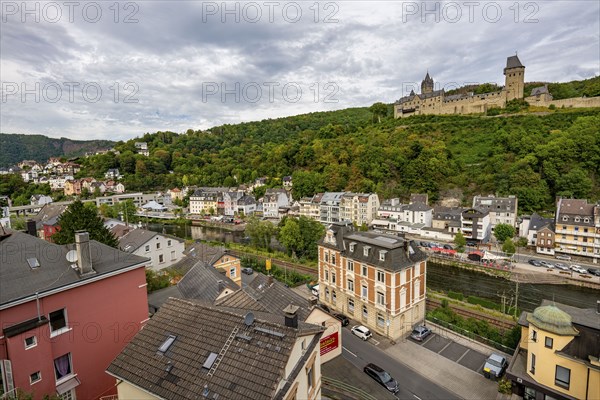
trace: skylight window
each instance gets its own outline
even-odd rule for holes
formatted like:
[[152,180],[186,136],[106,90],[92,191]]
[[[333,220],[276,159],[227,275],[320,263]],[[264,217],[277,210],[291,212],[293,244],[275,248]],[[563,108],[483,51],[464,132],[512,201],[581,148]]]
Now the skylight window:
[[28,265],[29,265],[31,269],[36,269],[40,267],[40,264],[37,258],[33,257],[34,258],[29,258],[27,259]]
[[212,367],[217,358],[217,353],[211,352],[204,363],[202,368],[210,370]]
[[172,335],[169,335],[159,348],[158,351],[163,354],[167,352],[176,339],[176,336]]

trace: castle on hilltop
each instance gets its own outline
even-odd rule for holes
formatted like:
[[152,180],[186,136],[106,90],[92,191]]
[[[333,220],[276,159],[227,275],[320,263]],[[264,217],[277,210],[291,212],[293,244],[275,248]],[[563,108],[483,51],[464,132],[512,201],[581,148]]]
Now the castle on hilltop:
[[[394,118],[405,118],[413,115],[444,114],[463,114],[484,113],[491,108],[504,108],[508,101],[524,98],[524,81],[525,67],[516,55],[507,58],[506,68],[504,68],[505,82],[504,88],[498,91],[480,94],[469,93],[465,94],[446,95],[444,89],[434,91],[434,82],[428,71],[421,85],[421,94],[415,94],[413,90],[408,96],[403,97],[394,103]],[[549,107],[552,103],[557,107],[600,107],[600,97],[582,98],[573,98],[554,101],[546,85],[533,89],[530,96],[523,99],[531,105]]]

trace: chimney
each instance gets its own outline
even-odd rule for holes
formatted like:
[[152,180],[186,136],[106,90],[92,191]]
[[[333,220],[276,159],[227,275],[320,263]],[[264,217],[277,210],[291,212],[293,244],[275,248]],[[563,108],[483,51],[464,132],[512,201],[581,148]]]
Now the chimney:
[[77,231],[75,234],[75,242],[77,254],[77,264],[79,268],[80,274],[83,276],[94,274],[97,272],[93,270],[92,264],[91,251],[89,239],[89,233],[84,231]]
[[283,310],[285,314],[285,326],[288,327],[294,328],[298,328],[298,317],[297,312],[299,308],[300,307],[290,304]]
[[308,300],[309,301],[309,305],[312,307],[316,306],[318,302],[318,298],[315,296],[310,296]]
[[26,223],[26,232],[32,236],[37,237],[36,222],[30,219],[28,219]]
[[273,277],[272,275],[268,275],[268,280],[267,282],[270,287],[273,283]]
[[224,280],[219,280],[217,281],[218,289],[218,293],[220,293],[224,290],[225,286],[224,282],[222,281]]
[[597,308],[596,310],[597,314],[600,314],[600,300],[597,300]]

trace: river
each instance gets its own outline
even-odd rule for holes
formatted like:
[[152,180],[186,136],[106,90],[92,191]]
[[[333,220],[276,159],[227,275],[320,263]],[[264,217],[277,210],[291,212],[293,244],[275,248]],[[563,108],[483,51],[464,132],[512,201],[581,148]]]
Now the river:
[[[509,299],[516,294],[516,283],[500,278],[469,270],[428,262],[427,283],[428,288],[437,291],[452,291],[461,293],[466,296],[472,295],[489,299],[500,304],[503,293]],[[596,308],[596,302],[600,297],[600,291],[594,289],[569,285],[529,284],[520,284],[518,305],[522,310],[531,311],[541,304],[542,299],[554,299],[556,302],[583,308]],[[244,232],[235,232],[213,227],[172,225],[155,223],[147,225],[149,230],[171,234],[178,237],[199,240],[243,243],[246,236]]]

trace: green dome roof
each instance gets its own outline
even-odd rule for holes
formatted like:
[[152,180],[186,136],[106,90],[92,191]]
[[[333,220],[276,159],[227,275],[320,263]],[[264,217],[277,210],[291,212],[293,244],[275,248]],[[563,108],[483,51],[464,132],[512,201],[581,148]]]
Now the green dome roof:
[[528,315],[527,320],[538,328],[543,330],[561,335],[575,335],[579,332],[572,326],[572,319],[570,315],[554,305],[548,305],[546,306],[541,306],[535,309],[534,312]]

